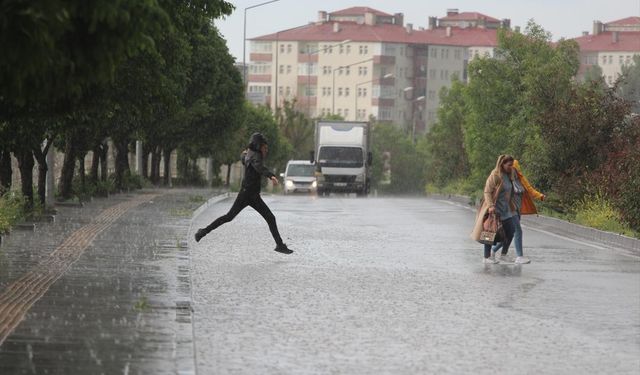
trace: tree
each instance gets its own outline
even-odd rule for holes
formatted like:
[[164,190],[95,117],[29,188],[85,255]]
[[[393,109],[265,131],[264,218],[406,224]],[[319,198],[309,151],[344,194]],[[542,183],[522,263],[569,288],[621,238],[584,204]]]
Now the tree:
[[287,139],[293,150],[292,158],[297,159],[307,159],[310,151],[314,149],[314,135],[315,127],[313,121],[303,113],[296,109],[296,100],[292,101],[285,101],[283,107],[278,108],[275,116],[283,135]]
[[451,89],[443,88],[440,93],[440,107],[438,111],[438,122],[434,124],[429,133],[424,139],[425,145],[426,175],[427,181],[441,187],[450,182],[468,177],[469,167],[464,142],[465,99],[464,94],[465,86],[457,78],[453,78]]
[[631,64],[625,65],[622,66],[621,82],[619,86],[620,95],[631,103],[631,111],[637,114],[640,114],[640,55],[636,53],[633,57]]
[[[390,192],[399,193],[410,193],[423,191],[424,185],[424,178],[422,164],[410,136],[400,129],[391,124],[377,123],[373,125],[372,140],[373,163],[372,170],[372,181],[381,189],[386,189]],[[384,186],[379,183],[383,180],[383,154],[391,155],[389,160],[391,177],[390,185]]]

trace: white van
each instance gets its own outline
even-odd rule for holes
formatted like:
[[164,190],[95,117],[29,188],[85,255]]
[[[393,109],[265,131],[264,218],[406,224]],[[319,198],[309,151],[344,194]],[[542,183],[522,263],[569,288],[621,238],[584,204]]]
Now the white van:
[[315,174],[315,165],[306,160],[291,160],[287,164],[286,171],[281,176],[284,180],[283,184],[284,188],[284,193],[287,194],[299,192],[302,193],[316,193],[317,185]]

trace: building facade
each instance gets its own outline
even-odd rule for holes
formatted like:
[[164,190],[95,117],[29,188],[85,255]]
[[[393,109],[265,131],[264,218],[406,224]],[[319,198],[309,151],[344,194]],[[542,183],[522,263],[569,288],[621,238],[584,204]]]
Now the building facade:
[[247,92],[253,98],[260,98],[272,108],[282,105],[284,101],[295,101],[298,108],[313,117],[337,114],[348,120],[365,120],[373,116],[379,121],[391,122],[414,130],[418,133],[426,131],[436,119],[440,90],[451,85],[454,76],[466,81],[466,68],[470,60],[478,56],[492,56],[497,42],[497,28],[510,26],[509,20],[499,20],[479,13],[448,10],[446,18],[429,17],[429,28],[414,28],[412,24],[405,24],[402,13],[390,14],[366,7],[354,7],[330,13],[320,10],[316,22],[252,39]]
[[582,36],[574,39],[580,45],[581,61],[579,76],[583,76],[589,69],[595,66],[599,66],[606,82],[610,85],[614,83],[621,73],[623,66],[631,64],[634,56],[640,54],[640,17],[630,17],[606,23],[599,21],[594,21],[592,34],[585,30]]

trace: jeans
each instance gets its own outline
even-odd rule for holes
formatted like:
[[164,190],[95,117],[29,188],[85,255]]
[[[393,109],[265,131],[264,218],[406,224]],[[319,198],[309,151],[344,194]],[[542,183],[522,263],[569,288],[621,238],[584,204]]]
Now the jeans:
[[[509,247],[514,236],[515,229],[514,218],[512,217],[501,221],[503,228],[505,237],[502,242],[503,246],[503,252],[508,251]],[[492,245],[484,244],[484,257],[487,258],[491,257]]]
[[[513,216],[513,219],[515,227],[514,241],[515,243],[516,254],[519,258],[523,256],[523,241],[522,237],[523,237],[522,229],[520,221],[521,217],[519,214]],[[507,254],[508,250],[503,248],[503,244],[500,242],[494,245],[492,250],[494,254],[502,248],[502,254],[505,255]]]
[[228,213],[218,218],[205,228],[206,234],[214,230],[220,226],[233,220],[242,210],[248,206],[252,207],[254,209],[264,218],[268,225],[271,233],[277,245],[284,244],[278,230],[275,217],[259,194],[248,193],[243,189],[238,195]]

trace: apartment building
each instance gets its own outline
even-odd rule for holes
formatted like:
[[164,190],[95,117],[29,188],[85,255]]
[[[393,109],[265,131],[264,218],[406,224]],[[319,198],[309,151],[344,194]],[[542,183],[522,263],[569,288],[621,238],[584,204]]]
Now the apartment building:
[[469,61],[478,56],[492,56],[497,42],[497,28],[510,26],[509,19],[500,20],[475,12],[461,12],[451,8],[443,18],[428,17],[428,28],[416,28],[411,24],[405,24],[403,13],[390,14],[366,7],[354,7],[329,13],[321,10],[316,21],[299,27],[252,39],[247,90],[253,101],[260,101],[273,107],[281,106],[284,100],[295,100],[299,109],[315,117],[337,113],[348,120],[364,120],[372,116],[381,121],[386,121],[414,129],[417,133],[424,132],[435,121],[441,87],[449,87],[454,76],[466,81],[466,69]]
[[609,85],[613,84],[620,74],[623,66],[631,64],[634,56],[640,54],[640,17],[629,17],[606,23],[599,21],[593,21],[593,30],[591,34],[587,31],[583,32],[582,36],[574,39],[580,45],[581,61],[579,76],[582,76],[591,66],[598,65],[602,69],[602,73],[606,81]]

